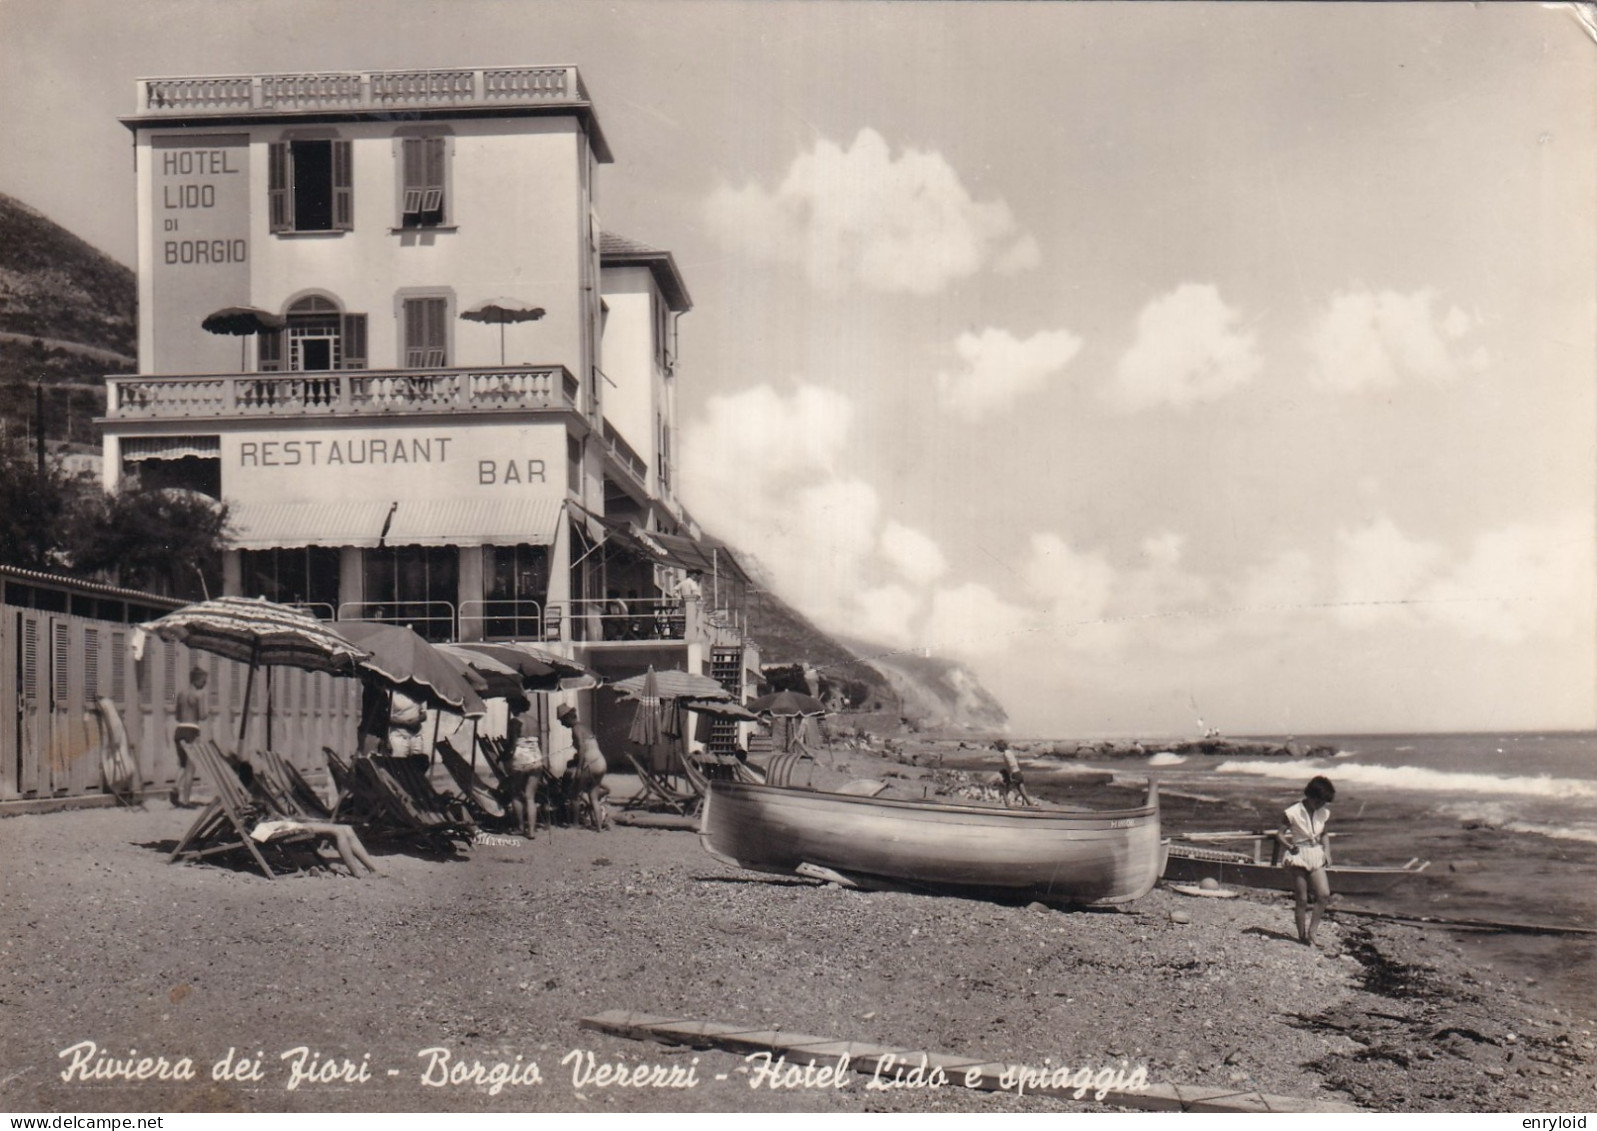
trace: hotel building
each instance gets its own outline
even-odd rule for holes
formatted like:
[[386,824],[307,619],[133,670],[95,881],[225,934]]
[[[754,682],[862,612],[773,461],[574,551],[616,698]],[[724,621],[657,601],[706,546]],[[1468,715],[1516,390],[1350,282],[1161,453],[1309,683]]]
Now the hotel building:
[[[612,677],[671,667],[709,674],[744,692],[759,666],[742,617],[748,579],[724,546],[702,536],[675,493],[677,323],[693,303],[672,254],[603,230],[596,201],[600,167],[613,158],[575,66],[140,79],[130,128],[137,171],[139,374],[108,378],[104,478],[198,491],[229,503],[235,537],[225,563],[225,591],[304,605],[326,618],[404,622],[432,640],[518,639],[557,649]],[[209,315],[232,306],[276,315],[259,332],[232,336],[201,328]],[[701,573],[702,601],[677,602],[676,589],[689,570]],[[527,321],[476,321],[491,300]]]

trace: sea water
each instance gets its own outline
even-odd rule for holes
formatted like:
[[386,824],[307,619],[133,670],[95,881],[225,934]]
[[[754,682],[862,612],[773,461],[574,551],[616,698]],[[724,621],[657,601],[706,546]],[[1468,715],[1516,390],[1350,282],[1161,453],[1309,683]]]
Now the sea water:
[[[1312,776],[1325,774],[1338,789],[1330,814],[1335,858],[1344,863],[1400,865],[1414,857],[1431,860],[1427,873],[1381,897],[1360,897],[1352,902],[1401,914],[1597,928],[1597,732],[1560,733],[1293,736],[1295,747],[1324,746],[1335,753],[1313,758],[1188,755],[1178,762],[1155,755],[1141,760],[1140,772],[1157,777],[1172,797],[1166,808],[1165,835],[1207,830],[1274,829]],[[1597,1014],[1597,938],[1454,932],[1456,941],[1500,978],[1505,972],[1540,996]]]

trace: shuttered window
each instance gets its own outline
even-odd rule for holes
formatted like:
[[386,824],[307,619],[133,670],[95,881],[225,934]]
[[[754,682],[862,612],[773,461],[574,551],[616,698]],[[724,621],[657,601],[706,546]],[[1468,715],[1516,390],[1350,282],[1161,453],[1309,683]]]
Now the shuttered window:
[[448,299],[441,297],[405,298],[403,305],[404,346],[405,368],[433,368],[448,365]]
[[99,667],[100,661],[99,630],[91,627],[84,627],[84,701],[87,708],[94,708],[100,696],[99,687]]
[[441,225],[445,222],[446,206],[447,139],[442,137],[402,138],[401,161],[401,227],[424,227]]
[[351,230],[353,226],[353,167],[351,142],[337,140],[301,140],[270,143],[268,158],[269,227],[272,232],[293,232]]
[[125,632],[111,632],[111,698],[121,707],[125,702],[125,651],[126,645]]
[[23,624],[23,689],[25,698],[30,701],[36,701],[38,697],[38,669],[39,665],[38,626],[37,619],[25,618]]
[[265,331],[257,335],[258,347],[258,369],[262,372],[274,372],[283,370],[283,330]]
[[70,634],[69,625],[64,622],[54,623],[51,683],[51,703],[54,708],[63,709],[67,706],[70,671]]
[[366,369],[368,365],[367,340],[367,316],[363,314],[344,314],[342,322],[341,369]]

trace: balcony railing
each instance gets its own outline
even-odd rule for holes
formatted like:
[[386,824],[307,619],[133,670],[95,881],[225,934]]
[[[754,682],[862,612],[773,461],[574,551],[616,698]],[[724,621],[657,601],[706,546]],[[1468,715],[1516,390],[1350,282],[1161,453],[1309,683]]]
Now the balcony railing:
[[663,641],[682,641],[689,637],[689,612],[681,601],[671,598],[630,598],[619,604],[613,599],[576,600],[572,602],[572,635],[574,640],[586,642]]
[[647,485],[647,464],[615,429],[607,419],[603,422],[602,433],[604,442],[608,450],[618,463],[632,475],[639,485]]
[[486,641],[505,640],[558,641],[562,638],[561,624],[562,608],[558,605],[546,606],[532,599],[487,599],[462,601],[459,606],[458,615],[463,640],[478,634]]
[[574,65],[472,69],[283,73],[246,76],[204,76],[139,79],[139,114],[180,117],[204,114],[364,109],[386,111],[450,107],[487,106],[497,107],[588,102],[587,93]]
[[562,366],[270,373],[179,376],[108,376],[107,417],[111,419],[141,419],[376,415],[414,413],[472,413],[576,408],[580,389],[576,378]]

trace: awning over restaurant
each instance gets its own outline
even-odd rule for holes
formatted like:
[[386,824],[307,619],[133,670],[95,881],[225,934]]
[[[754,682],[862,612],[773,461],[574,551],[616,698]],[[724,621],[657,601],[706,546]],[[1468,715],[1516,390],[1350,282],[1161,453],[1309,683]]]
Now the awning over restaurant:
[[554,542],[563,507],[560,500],[547,498],[523,499],[513,497],[493,500],[404,500],[399,503],[384,541],[387,546],[417,545],[444,546],[514,545],[518,544],[547,545]]
[[285,547],[334,546],[377,547],[392,504],[390,500],[366,501],[275,503],[232,503],[229,510],[236,548],[251,550]]
[[645,557],[663,564],[700,572],[706,576],[731,576],[746,580],[746,575],[728,550],[718,543],[699,541],[688,537],[643,530],[627,520],[604,519],[610,541],[641,557]]
[[486,500],[424,500],[293,503],[234,503],[230,509],[238,549],[311,546],[346,546],[368,548],[409,545],[442,546],[552,544],[563,507],[557,499],[508,499]]
[[121,458],[128,463],[154,459],[173,460],[190,457],[205,458],[219,458],[220,452],[219,437],[215,435],[174,435],[170,436],[123,437],[120,442]]

